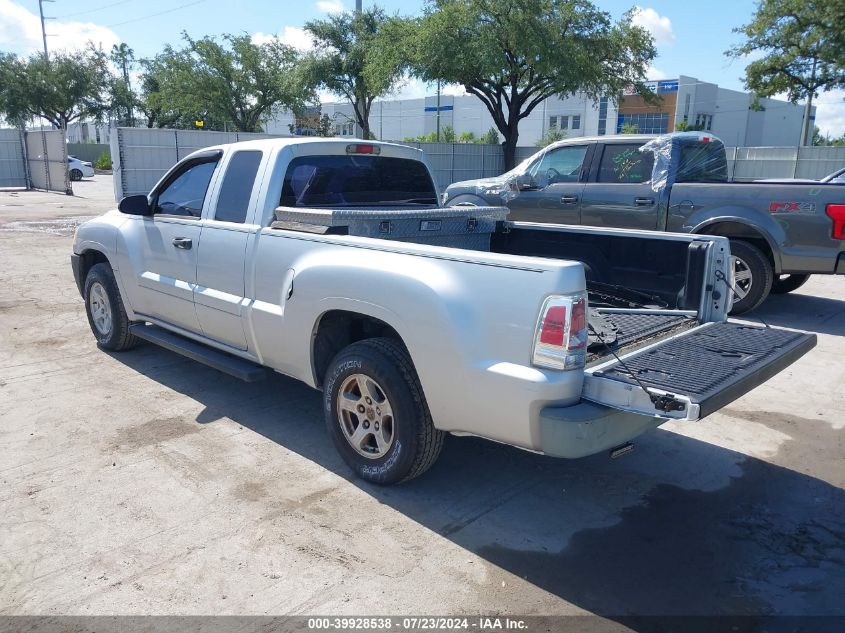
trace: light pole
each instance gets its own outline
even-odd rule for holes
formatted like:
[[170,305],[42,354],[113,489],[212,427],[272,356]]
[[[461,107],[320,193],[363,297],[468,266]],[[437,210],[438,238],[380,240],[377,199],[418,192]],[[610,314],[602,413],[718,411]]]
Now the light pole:
[[39,0],[39,10],[41,26],[43,45],[45,59],[48,59],[47,36],[45,26],[45,20],[50,18],[45,18],[43,8],[43,2],[52,2],[55,0]]

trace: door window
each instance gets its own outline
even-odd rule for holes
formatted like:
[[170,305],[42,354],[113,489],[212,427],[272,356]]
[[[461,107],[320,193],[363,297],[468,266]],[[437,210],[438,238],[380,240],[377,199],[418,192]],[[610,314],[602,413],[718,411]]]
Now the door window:
[[229,161],[217,201],[214,218],[217,220],[236,223],[244,223],[246,218],[254,184],[259,166],[263,155],[260,150],[237,151]]
[[598,173],[598,182],[607,183],[640,183],[647,182],[651,179],[654,160],[653,152],[639,152],[640,144],[621,144],[619,145],[605,145]]
[[551,184],[563,182],[575,182],[579,181],[587,146],[564,146],[546,152],[531,170],[531,174],[537,186],[543,188]]
[[159,214],[174,215],[197,219],[201,216],[204,199],[213,173],[217,164],[217,160],[192,164],[170,181],[158,195],[156,205],[155,213]]

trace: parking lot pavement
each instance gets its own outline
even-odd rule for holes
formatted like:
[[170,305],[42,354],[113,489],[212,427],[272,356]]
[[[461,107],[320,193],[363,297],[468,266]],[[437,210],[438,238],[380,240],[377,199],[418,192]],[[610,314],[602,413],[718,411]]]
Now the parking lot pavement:
[[118,355],[96,349],[69,267],[70,230],[47,232],[43,225],[8,225],[100,211],[103,203],[90,202],[57,210],[49,205],[65,197],[22,193],[0,195],[0,605],[3,614],[392,614],[471,613],[644,615],[649,614],[845,614],[845,463],[842,458],[845,401],[845,279],[816,276],[795,294],[773,297],[758,313],[772,324],[818,331],[819,347],[770,381],[701,423],[669,424],[640,438],[635,452],[617,461],[601,455],[573,462],[551,459],[474,438],[450,437],[440,461],[422,479],[386,490],[352,479],[324,433],[319,393],[283,376],[248,385],[149,344]]

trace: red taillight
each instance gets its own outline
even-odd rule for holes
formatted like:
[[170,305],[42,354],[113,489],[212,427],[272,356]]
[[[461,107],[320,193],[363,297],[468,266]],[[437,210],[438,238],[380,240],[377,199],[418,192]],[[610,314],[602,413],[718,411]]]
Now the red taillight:
[[553,306],[548,308],[544,318],[542,328],[540,334],[540,342],[548,345],[563,346],[567,312],[565,306]]
[[380,154],[380,148],[377,146],[369,144],[352,144],[346,146],[346,154],[371,154],[376,155]]
[[546,299],[541,310],[537,324],[532,360],[534,366],[560,370],[576,369],[584,367],[587,342],[587,306],[585,293],[580,293],[575,295],[563,296],[552,296]]
[[835,239],[841,239],[845,240],[845,204],[828,204],[826,208],[826,214],[833,220],[832,237]]

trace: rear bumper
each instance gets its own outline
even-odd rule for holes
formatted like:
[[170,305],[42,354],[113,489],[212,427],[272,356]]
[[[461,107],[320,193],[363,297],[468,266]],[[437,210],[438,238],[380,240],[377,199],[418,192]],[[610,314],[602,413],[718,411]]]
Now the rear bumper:
[[549,456],[565,458],[578,458],[601,452],[621,445],[649,430],[663,424],[667,419],[637,414],[619,410],[593,403],[583,401],[577,405],[565,407],[546,407],[540,411],[539,427],[540,431],[540,451]]
[[840,253],[838,257],[836,266],[834,272],[836,274],[845,274],[845,253]]

